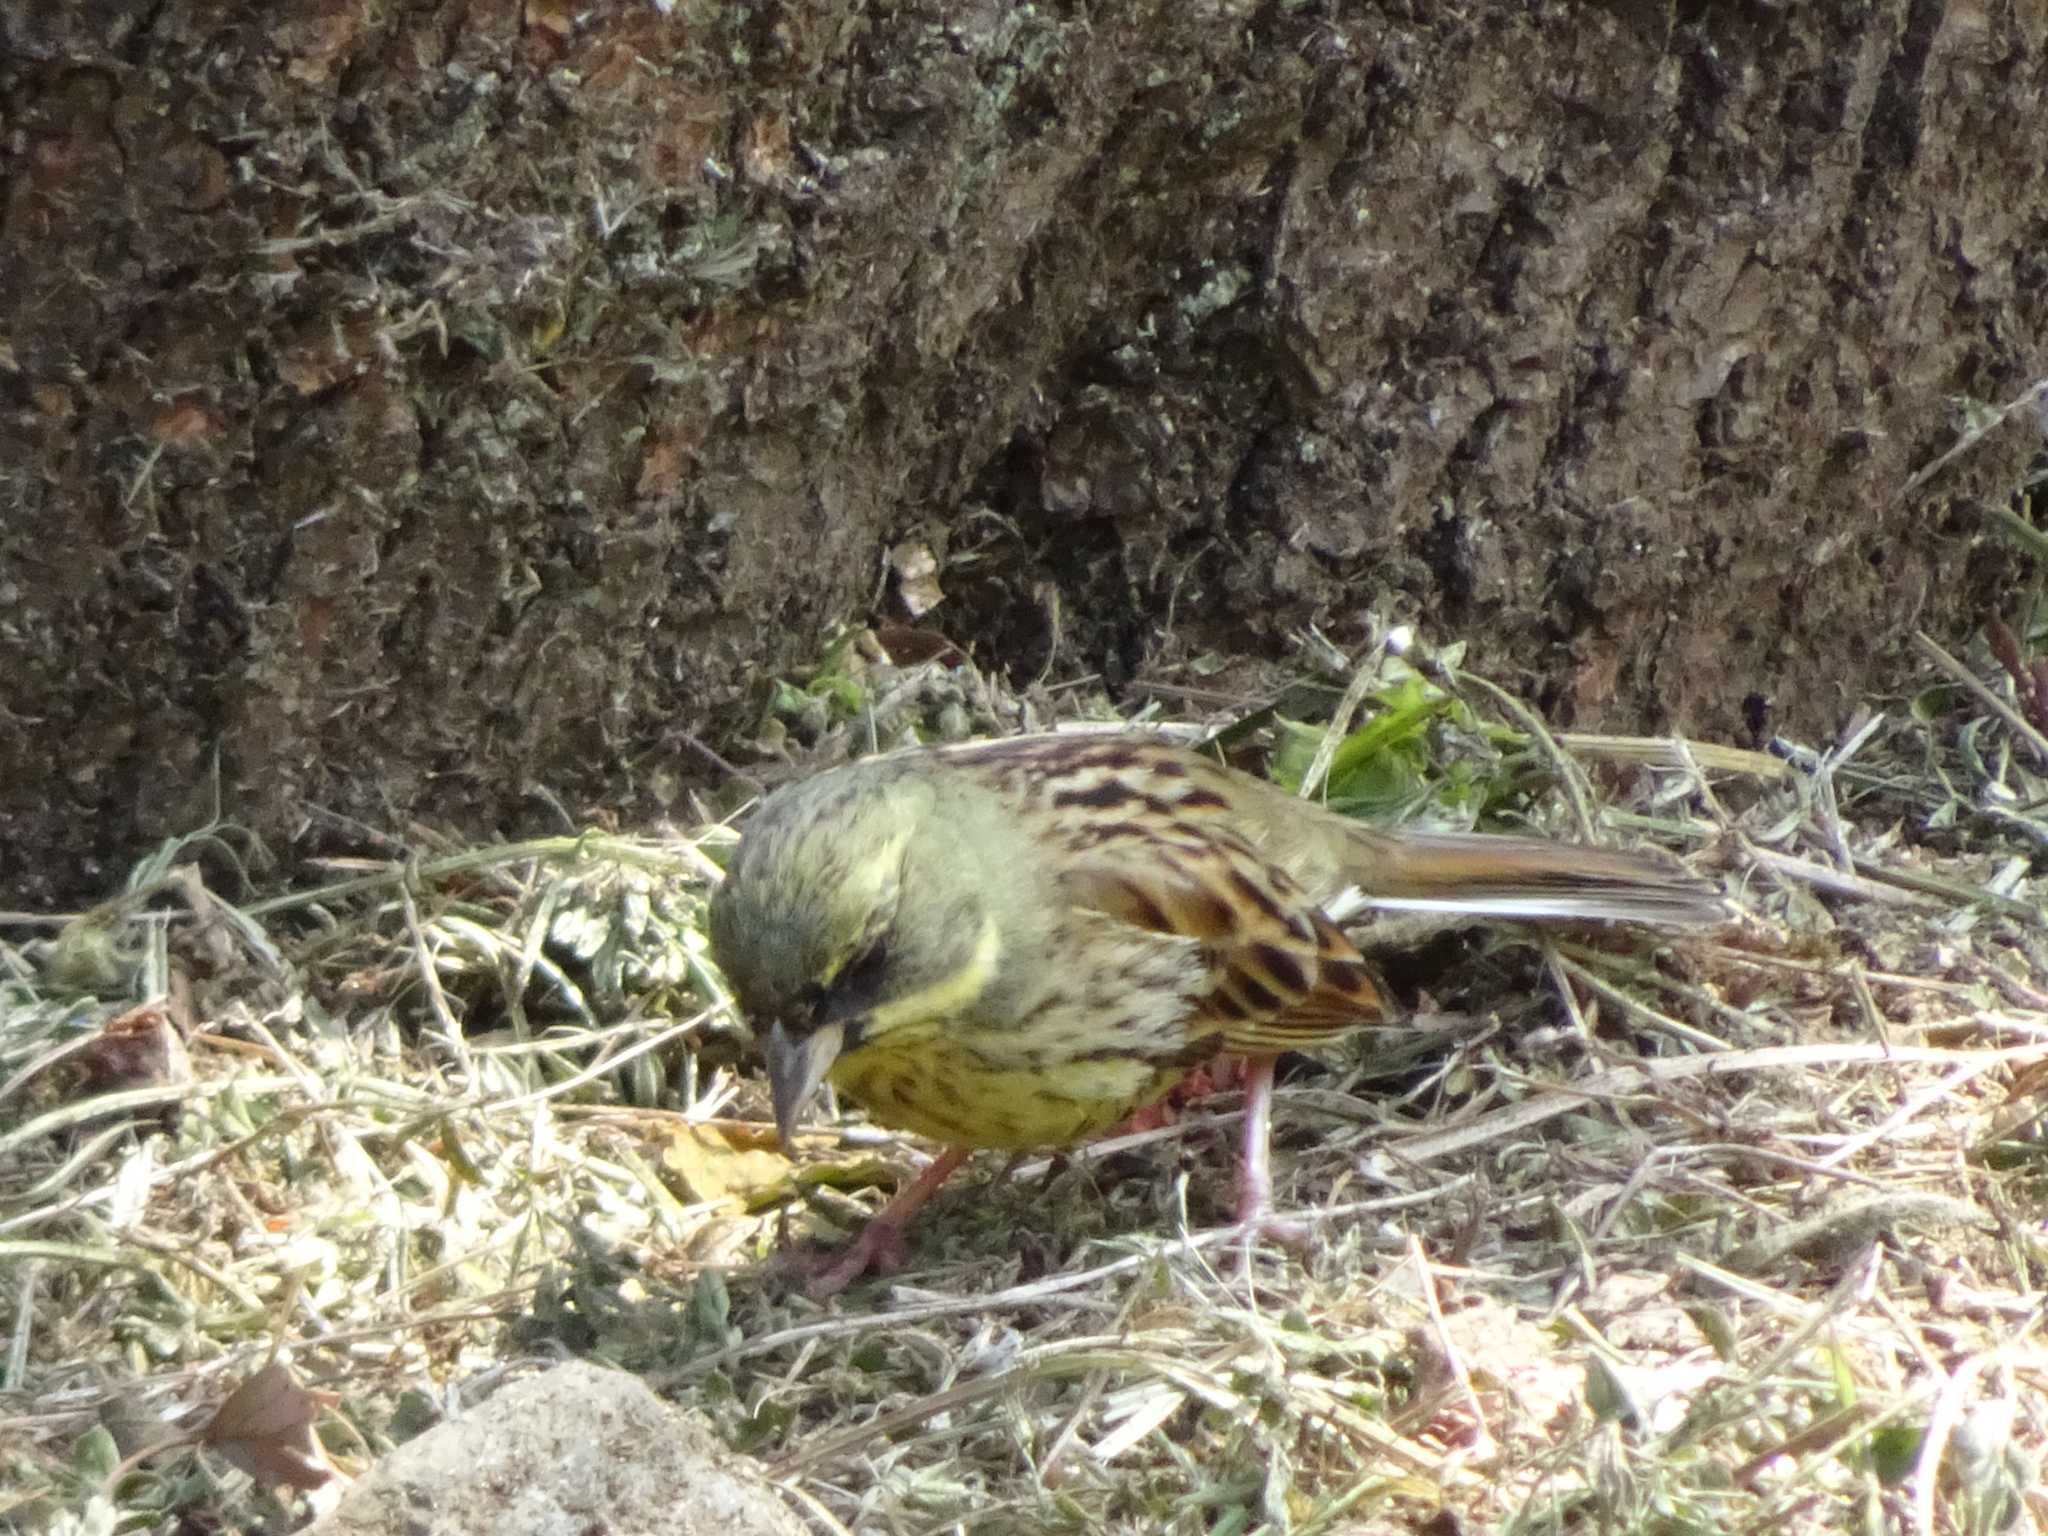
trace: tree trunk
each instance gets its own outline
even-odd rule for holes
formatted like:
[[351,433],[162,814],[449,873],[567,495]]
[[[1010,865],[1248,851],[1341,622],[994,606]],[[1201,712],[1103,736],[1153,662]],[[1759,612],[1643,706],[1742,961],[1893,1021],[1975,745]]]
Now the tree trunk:
[[2032,434],[1998,432],[1937,483],[1935,511],[1901,487],[1956,438],[1959,399],[2003,402],[2043,374],[2048,277],[2044,12],[1967,0],[1560,4],[941,3],[372,0],[0,0],[0,402],[0,895],[51,902],[102,889],[140,847],[209,815],[216,751],[227,815],[275,837],[327,812],[391,827],[416,814],[508,829],[546,815],[530,789],[651,819],[692,767],[680,739],[737,722],[749,686],[872,602],[893,540],[929,543],[950,598],[928,620],[993,664],[1037,669],[1051,652],[1118,685],[1201,652],[1273,657],[1309,622],[1354,643],[1373,605],[1477,642],[1476,658],[1569,722],[1740,734],[1760,711],[1811,733],[1902,670],[1893,640],[1911,622],[1960,633],[1994,610],[2016,563],[1979,536],[1968,496],[2013,486]]

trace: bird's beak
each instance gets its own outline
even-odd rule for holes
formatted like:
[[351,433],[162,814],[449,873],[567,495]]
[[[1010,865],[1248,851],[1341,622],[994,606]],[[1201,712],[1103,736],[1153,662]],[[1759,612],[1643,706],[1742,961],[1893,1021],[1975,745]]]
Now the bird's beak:
[[770,1082],[774,1114],[783,1150],[789,1150],[796,1120],[817,1090],[842,1049],[844,1033],[843,1024],[825,1024],[802,1036],[794,1036],[779,1019],[770,1025],[762,1044]]

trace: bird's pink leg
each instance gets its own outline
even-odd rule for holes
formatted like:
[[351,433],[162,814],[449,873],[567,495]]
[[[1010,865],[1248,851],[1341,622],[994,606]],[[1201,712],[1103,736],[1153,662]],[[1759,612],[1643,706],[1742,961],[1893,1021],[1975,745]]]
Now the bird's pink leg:
[[1269,1238],[1290,1247],[1304,1247],[1311,1237],[1306,1226],[1277,1217],[1273,1212],[1270,1160],[1270,1115],[1276,1058],[1271,1056],[1245,1057],[1244,1072],[1245,1095],[1241,1179],[1238,1212],[1239,1224],[1248,1236]]
[[890,1274],[902,1264],[905,1230],[912,1219],[938,1189],[971,1155],[972,1148],[956,1145],[945,1150],[910,1185],[899,1192],[879,1214],[870,1220],[857,1237],[808,1276],[805,1289],[812,1297],[820,1299],[836,1294],[866,1273]]

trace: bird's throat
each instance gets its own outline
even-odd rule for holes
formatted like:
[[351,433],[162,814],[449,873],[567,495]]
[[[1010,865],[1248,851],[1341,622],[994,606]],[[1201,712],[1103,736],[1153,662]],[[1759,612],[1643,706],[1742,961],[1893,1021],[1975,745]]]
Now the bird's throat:
[[1002,935],[993,916],[985,913],[981,930],[972,953],[956,972],[918,990],[892,997],[873,1008],[865,1018],[864,1037],[871,1040],[885,1035],[890,1031],[951,1018],[968,1010],[978,1001],[995,974],[1003,952]]

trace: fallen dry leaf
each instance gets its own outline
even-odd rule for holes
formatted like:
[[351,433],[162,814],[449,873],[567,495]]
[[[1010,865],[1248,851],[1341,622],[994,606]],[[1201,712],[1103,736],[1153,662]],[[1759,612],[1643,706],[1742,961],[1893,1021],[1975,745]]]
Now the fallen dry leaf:
[[198,1438],[239,1469],[267,1485],[283,1485],[310,1493],[344,1476],[328,1459],[313,1430],[318,1413],[337,1405],[337,1394],[314,1391],[297,1383],[287,1366],[275,1360],[241,1383],[212,1416]]
[[694,1201],[729,1201],[735,1208],[745,1209],[786,1190],[791,1180],[792,1164],[778,1152],[737,1148],[713,1127],[685,1124],[677,1129],[663,1153],[663,1168],[682,1185]]
[[913,620],[920,618],[944,600],[945,593],[939,583],[937,560],[928,546],[918,541],[906,541],[891,548],[889,560],[897,581],[898,593],[906,611]]

